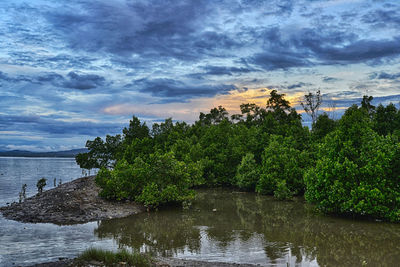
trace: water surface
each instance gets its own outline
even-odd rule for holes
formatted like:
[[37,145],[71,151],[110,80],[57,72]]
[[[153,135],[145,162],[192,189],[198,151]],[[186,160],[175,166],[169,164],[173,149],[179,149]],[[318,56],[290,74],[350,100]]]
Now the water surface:
[[228,190],[215,189],[198,191],[197,199],[192,209],[185,211],[179,208],[161,210],[155,213],[143,214],[123,219],[101,222],[95,232],[98,237],[115,239],[119,245],[164,256],[170,256],[189,259],[251,263],[273,266],[346,266],[400,266],[400,225],[387,223],[343,219],[316,214],[311,206],[306,204],[303,199],[287,202],[276,201],[270,197],[247,193],[239,193]]
[[[319,215],[300,198],[290,202],[276,201],[269,197],[248,193],[238,193],[231,190],[211,189],[198,191],[197,198],[190,210],[184,210],[179,207],[165,208],[155,212],[145,213],[122,219],[110,220],[70,226],[58,226],[51,224],[27,224],[7,220],[0,216],[0,266],[24,265],[55,260],[59,257],[74,257],[88,247],[99,247],[114,250],[122,247],[132,250],[150,253],[154,255],[169,256],[188,259],[245,263],[255,263],[268,266],[397,266],[400,261],[400,225],[387,223],[344,219]],[[28,195],[34,194],[36,181],[42,176],[51,179],[55,177],[67,181],[80,176],[81,171],[72,159],[60,159],[0,158],[0,194],[0,204],[18,200],[18,192],[23,183],[28,183]]]
[[8,202],[18,201],[18,194],[20,191],[23,184],[27,184],[27,196],[34,195],[37,191],[36,184],[39,179],[43,177],[47,179],[46,190],[54,187],[54,177],[57,185],[61,181],[62,183],[67,182],[82,176],[82,171],[73,158],[35,158],[13,157],[0,157],[0,205],[3,205]]
[[[101,240],[93,234],[98,225],[96,222],[92,223],[70,226],[59,226],[51,224],[34,224],[22,223],[5,219],[0,213],[0,267],[6,266],[25,265],[57,260],[60,257],[75,257],[78,253],[91,246],[95,246],[113,249],[117,249],[117,244],[111,239],[105,239]],[[3,206],[14,201],[18,202],[18,194],[23,184],[27,184],[27,197],[31,196],[37,193],[36,183],[38,179],[44,177],[48,180],[45,189],[46,190],[54,187],[54,177],[57,183],[61,180],[63,183],[82,176],[81,170],[73,158],[32,158],[10,157],[0,157],[0,205]]]

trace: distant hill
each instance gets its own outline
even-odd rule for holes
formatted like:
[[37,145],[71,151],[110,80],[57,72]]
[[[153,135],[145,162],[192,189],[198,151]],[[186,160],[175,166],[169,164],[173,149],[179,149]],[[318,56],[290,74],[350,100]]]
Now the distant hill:
[[75,157],[78,153],[84,153],[88,151],[85,147],[80,149],[76,149],[63,151],[49,152],[37,152],[18,150],[4,151],[0,151],[0,157],[62,157],[71,158]]

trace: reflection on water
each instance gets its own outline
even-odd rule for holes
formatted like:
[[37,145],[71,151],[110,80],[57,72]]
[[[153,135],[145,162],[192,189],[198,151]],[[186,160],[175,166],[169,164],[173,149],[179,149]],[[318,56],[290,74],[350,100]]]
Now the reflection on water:
[[135,250],[150,252],[157,255],[216,261],[224,261],[278,265],[327,266],[359,266],[363,264],[367,266],[396,266],[400,261],[400,225],[395,224],[359,221],[322,216],[314,213],[312,208],[299,199],[293,202],[280,202],[264,196],[258,196],[254,194],[238,193],[218,189],[200,191],[192,209],[187,211],[177,208],[173,208],[126,218],[101,222],[94,233],[101,238],[114,238],[121,247],[131,247]]
[[[267,197],[249,193],[237,193],[226,190],[201,190],[191,210],[184,211],[180,208],[163,209],[157,212],[145,213],[128,218],[69,226],[60,226],[49,224],[26,224],[7,220],[0,216],[0,266],[28,265],[57,259],[59,257],[74,257],[88,247],[99,247],[107,249],[115,249],[119,247],[130,247],[135,250],[144,251],[159,255],[201,260],[250,263],[257,263],[265,265],[290,266],[362,266],[400,266],[400,224],[395,224],[347,220],[315,214],[312,208],[299,199],[292,202],[280,202]],[[49,179],[50,189],[53,177],[65,182],[80,176],[81,171],[73,159],[0,158],[0,205],[17,200],[19,191],[24,183],[28,184],[28,196],[36,193],[36,181],[43,176]]]
[[[97,222],[85,224],[69,226],[59,226],[51,224],[33,224],[21,223],[6,219],[0,214],[0,266],[2,267],[31,265],[37,263],[56,260],[60,257],[74,257],[87,248],[92,246],[110,249],[116,248],[115,242],[111,239],[106,239],[100,240],[93,234],[94,230],[97,226]],[[46,190],[54,187],[53,179],[55,178],[59,181],[66,182],[81,176],[81,171],[73,158],[24,158],[0,157],[0,206],[6,205],[7,202],[18,201],[18,194],[23,184],[27,184],[27,197],[32,196],[37,192],[36,185],[37,180],[43,177],[48,178],[48,184],[45,188]]]
[[66,226],[59,226],[52,224],[35,224],[21,223],[4,219],[0,214],[0,267],[23,266],[30,265],[43,262],[56,261],[61,257],[66,257],[70,258],[75,257],[84,250],[90,247],[99,247],[109,249],[116,249],[116,246],[112,239],[106,239],[100,240],[92,233],[97,226],[96,222],[78,225]]

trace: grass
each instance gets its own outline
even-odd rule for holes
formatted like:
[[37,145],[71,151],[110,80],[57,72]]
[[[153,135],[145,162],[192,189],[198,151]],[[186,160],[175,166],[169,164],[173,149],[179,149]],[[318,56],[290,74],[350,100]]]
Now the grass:
[[151,266],[151,261],[150,257],[142,254],[136,253],[131,253],[125,250],[120,250],[122,251],[115,252],[94,248],[90,248],[86,250],[77,258],[78,262],[96,261],[101,262],[107,266],[118,266],[122,262],[126,264],[126,266],[144,267]]

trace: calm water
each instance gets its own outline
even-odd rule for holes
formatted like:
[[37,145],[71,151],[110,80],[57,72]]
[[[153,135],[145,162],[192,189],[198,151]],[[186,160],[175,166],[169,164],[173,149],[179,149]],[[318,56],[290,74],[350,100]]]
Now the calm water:
[[[300,199],[292,202],[279,202],[267,197],[250,194],[232,192],[228,190],[200,190],[192,208],[188,210],[177,208],[163,209],[157,212],[141,214],[123,219],[111,220],[72,226],[58,226],[50,224],[23,224],[0,218],[0,266],[12,266],[13,263],[23,265],[57,259],[59,257],[72,257],[88,247],[100,247],[114,250],[122,247],[158,255],[201,260],[252,263],[270,266],[343,266],[400,266],[400,224],[394,224],[348,220],[318,215]],[[81,172],[72,159],[30,159],[0,158],[0,185],[0,202],[16,200],[22,183],[32,184],[32,194],[37,179],[43,176],[56,177],[66,181],[79,176]]]

